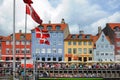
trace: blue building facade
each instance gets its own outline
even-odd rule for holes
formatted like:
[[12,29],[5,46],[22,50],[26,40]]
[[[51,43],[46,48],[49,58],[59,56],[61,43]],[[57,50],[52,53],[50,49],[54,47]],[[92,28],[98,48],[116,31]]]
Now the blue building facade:
[[35,59],[42,61],[63,61],[64,59],[64,38],[66,38],[69,33],[68,25],[64,23],[60,23],[62,24],[43,24],[39,26],[37,26],[41,29],[48,30],[50,35],[50,39],[49,37],[48,39],[50,43],[50,45],[42,44],[39,43],[39,39],[37,38],[36,38],[34,29],[30,32],[32,32],[32,58]]
[[96,44],[96,48],[94,50],[94,61],[114,61],[115,60],[114,57],[115,59],[114,49],[114,45],[111,44],[109,38],[106,36],[105,36],[103,32],[99,34],[95,37],[99,37],[98,38],[95,43]]

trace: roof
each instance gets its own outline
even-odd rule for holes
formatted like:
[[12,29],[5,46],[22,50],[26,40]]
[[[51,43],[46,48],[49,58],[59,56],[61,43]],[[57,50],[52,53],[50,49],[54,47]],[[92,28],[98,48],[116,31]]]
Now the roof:
[[[64,40],[92,40],[93,39],[93,35],[89,34],[69,34],[67,38]],[[81,37],[81,38],[80,39],[80,37]]]
[[[36,27],[42,26],[43,28],[43,30],[47,30],[47,27],[51,26],[53,28],[49,31],[56,31],[56,27],[59,26],[60,26],[60,30],[63,30],[69,25],[65,24],[61,23],[62,24],[58,23],[59,24],[55,23],[57,24],[45,24],[39,25]],[[36,28],[32,29],[33,32],[34,29]]]
[[[15,33],[15,37],[16,39],[14,40],[23,40],[25,39],[20,37],[23,36],[24,38],[25,34],[26,33]],[[12,40],[12,38],[13,34],[10,35],[5,37],[3,37],[2,41]],[[26,40],[31,40],[31,33],[27,33],[26,36]]]
[[113,30],[117,25],[120,29],[120,23],[107,23],[107,26],[111,28]]

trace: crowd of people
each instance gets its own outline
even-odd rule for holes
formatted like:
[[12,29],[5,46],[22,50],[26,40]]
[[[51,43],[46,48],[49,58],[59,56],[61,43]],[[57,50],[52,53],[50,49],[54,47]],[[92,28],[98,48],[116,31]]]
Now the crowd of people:
[[[77,64],[71,63],[45,63],[41,62],[43,63],[37,63],[36,65],[36,69],[38,70],[42,70],[46,71],[43,73],[44,72],[40,73],[42,72],[38,73],[39,78],[40,77],[77,77],[75,78],[82,77],[100,77],[102,76],[97,73],[74,73],[76,74],[70,73],[62,73],[64,72],[60,73],[55,73],[49,72],[48,74],[47,70],[57,69],[58,70],[63,70],[68,69],[66,70],[72,69],[76,70],[81,69],[94,69],[92,70],[99,69],[104,69],[102,70],[106,69],[119,70],[120,70],[120,63],[104,63],[106,64],[100,63],[93,63],[87,64],[75,63]],[[2,70],[2,69],[6,68],[10,68],[6,70],[9,72],[10,72],[10,74],[12,74],[12,70],[13,64],[11,63],[0,63],[0,73],[3,73],[1,72]],[[24,68],[22,68],[20,63],[17,63],[16,66],[17,74],[18,72],[20,76],[24,76],[23,71],[24,73],[23,69]],[[33,69],[29,69],[29,73],[31,74],[28,74],[28,76],[31,75],[29,76],[33,75]],[[11,71],[11,72],[9,71],[10,69]]]
[[108,64],[110,63],[104,64],[100,63],[86,64],[81,64],[67,63],[69,64],[64,63],[60,64],[62,63],[53,63],[55,64],[47,63],[38,63],[37,66],[38,69],[44,68],[45,69],[116,69],[116,70],[120,69],[120,63],[116,63]]

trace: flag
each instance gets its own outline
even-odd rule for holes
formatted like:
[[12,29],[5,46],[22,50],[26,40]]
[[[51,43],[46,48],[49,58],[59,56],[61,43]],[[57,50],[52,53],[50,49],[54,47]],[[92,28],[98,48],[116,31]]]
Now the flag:
[[50,42],[45,38],[41,38],[40,40],[40,44],[45,44],[50,45]]
[[42,22],[42,21],[39,16],[31,5],[26,5],[26,14],[30,15],[34,21],[38,23],[39,24],[43,23]]
[[49,38],[50,37],[50,33],[49,35],[48,31],[44,30],[40,30],[37,26],[35,29],[36,34],[36,38]]
[[39,43],[41,44],[45,44],[50,45],[50,42],[46,39],[50,37],[50,33],[49,35],[48,31],[44,30],[42,30],[38,27],[36,27],[35,30],[36,38],[39,38]]
[[23,0],[24,2],[25,3],[29,5],[33,3],[32,0]]

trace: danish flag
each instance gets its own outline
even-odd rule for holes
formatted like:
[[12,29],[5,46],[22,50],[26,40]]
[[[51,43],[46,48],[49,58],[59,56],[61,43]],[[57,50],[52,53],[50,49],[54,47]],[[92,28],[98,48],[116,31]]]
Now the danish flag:
[[42,24],[42,21],[39,16],[31,5],[26,4],[26,14],[30,15],[34,21],[38,23],[38,24]]
[[42,30],[38,28],[40,27],[36,27],[35,30],[36,38],[39,38],[40,39],[39,43],[41,44],[45,44],[50,45],[49,41],[46,39],[50,37],[50,33],[49,35],[48,31]]

